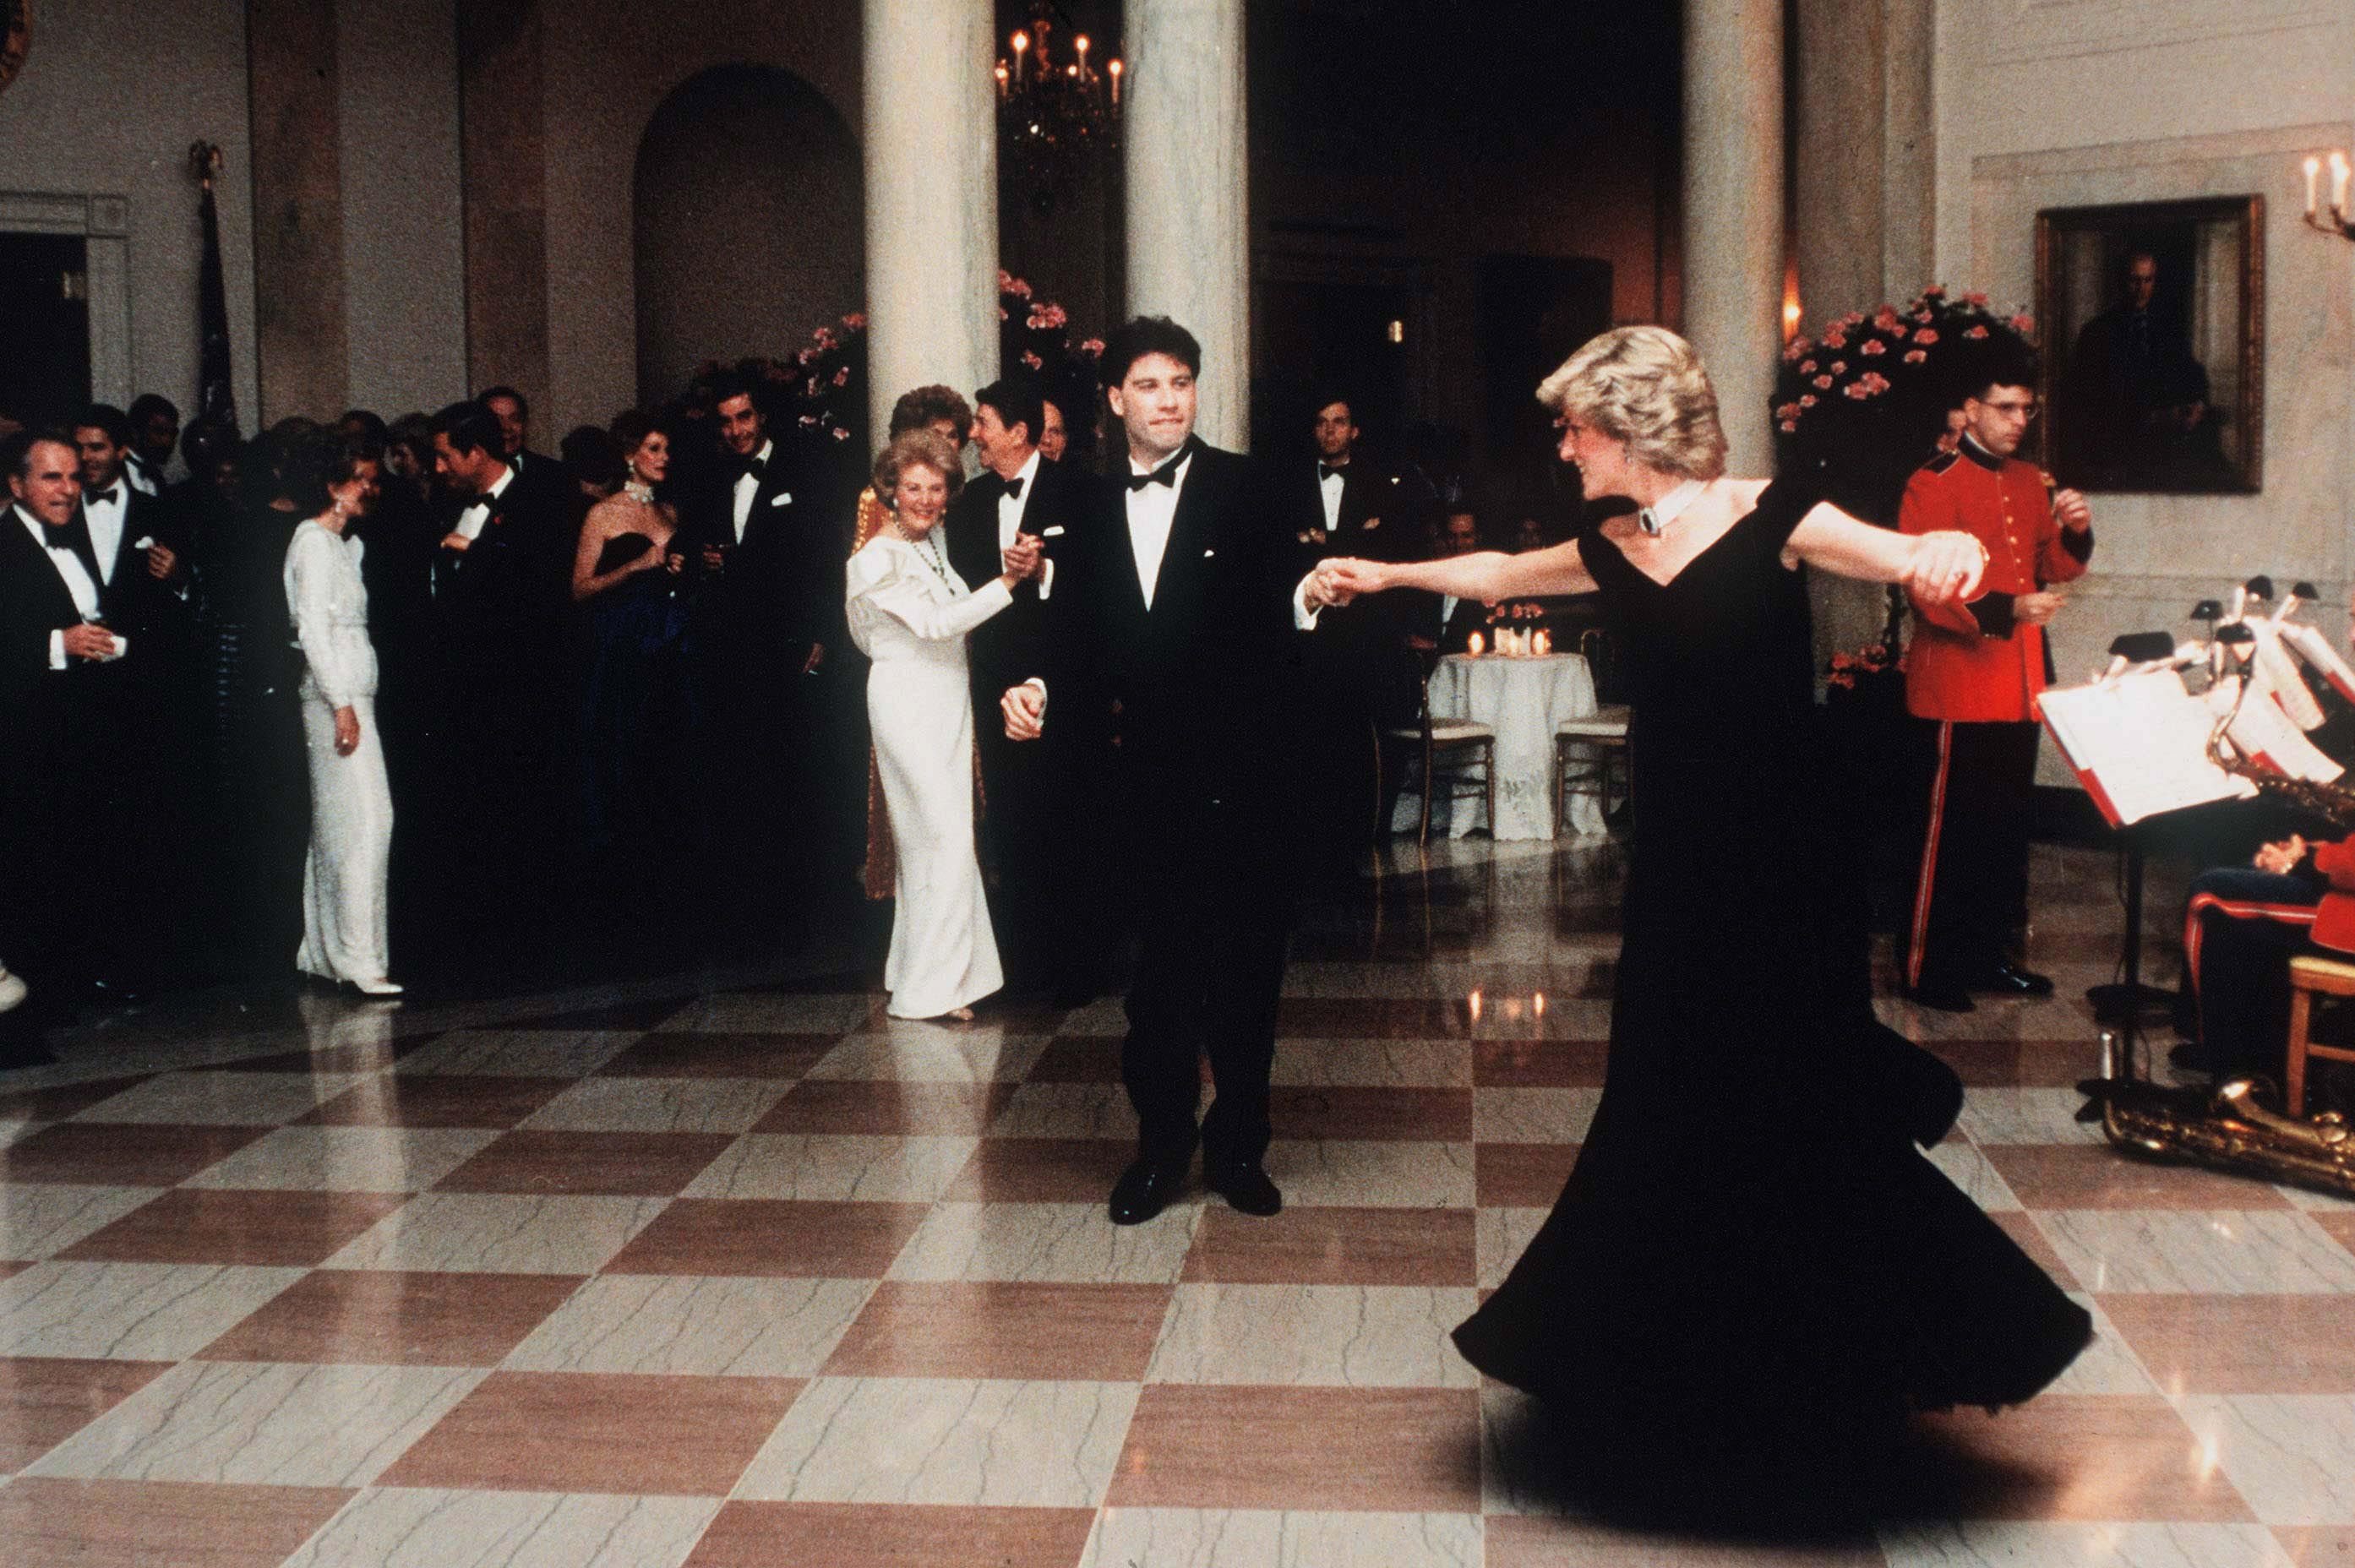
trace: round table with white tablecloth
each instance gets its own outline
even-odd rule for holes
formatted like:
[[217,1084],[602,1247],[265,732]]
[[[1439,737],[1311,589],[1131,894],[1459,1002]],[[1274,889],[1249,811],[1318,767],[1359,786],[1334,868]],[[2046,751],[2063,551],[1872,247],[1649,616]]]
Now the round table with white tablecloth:
[[[1451,655],[1440,660],[1429,684],[1430,702],[1433,720],[1473,720],[1488,725],[1496,733],[1497,824],[1486,824],[1484,805],[1475,798],[1435,803],[1434,815],[1448,809],[1448,836],[1460,837],[1476,827],[1490,827],[1493,837],[1505,841],[1554,837],[1553,788],[1556,726],[1563,720],[1593,716],[1597,707],[1588,663],[1576,654],[1512,656],[1491,655]],[[1603,804],[1597,795],[1582,791],[1572,795],[1567,827],[1577,836],[1604,832]],[[1415,808],[1412,799],[1401,799],[1401,808]]]

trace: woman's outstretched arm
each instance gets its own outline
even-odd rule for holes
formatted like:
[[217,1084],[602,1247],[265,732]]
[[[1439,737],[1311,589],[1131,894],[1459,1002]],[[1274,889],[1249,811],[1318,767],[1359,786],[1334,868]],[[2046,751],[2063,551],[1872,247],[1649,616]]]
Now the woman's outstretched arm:
[[1915,596],[1933,604],[1966,600],[1978,588],[1987,560],[1986,549],[1974,536],[1956,529],[1910,535],[1870,525],[1826,503],[1810,510],[1789,537],[1787,553],[1819,570],[1862,581],[1902,584]]
[[1488,551],[1410,563],[1388,563],[1341,558],[1326,562],[1322,570],[1332,591],[1348,597],[1404,587],[1484,602],[1512,598],[1567,595],[1594,592],[1598,586],[1586,570],[1574,541],[1517,555]]

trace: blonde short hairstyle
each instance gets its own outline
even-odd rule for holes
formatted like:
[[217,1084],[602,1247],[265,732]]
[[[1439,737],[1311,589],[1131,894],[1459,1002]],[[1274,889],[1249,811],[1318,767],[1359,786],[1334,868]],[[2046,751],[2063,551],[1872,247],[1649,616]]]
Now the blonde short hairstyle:
[[897,485],[904,469],[913,466],[928,467],[942,475],[946,482],[949,496],[953,500],[964,486],[964,474],[955,447],[930,428],[918,428],[894,437],[877,458],[872,475],[876,496],[887,507],[892,506]]
[[1640,325],[1614,329],[1588,341],[1541,383],[1536,395],[1544,405],[1627,444],[1629,460],[1662,473],[1705,481],[1721,476],[1725,469],[1727,443],[1721,425],[1717,398],[1704,365],[1689,342],[1662,327]]

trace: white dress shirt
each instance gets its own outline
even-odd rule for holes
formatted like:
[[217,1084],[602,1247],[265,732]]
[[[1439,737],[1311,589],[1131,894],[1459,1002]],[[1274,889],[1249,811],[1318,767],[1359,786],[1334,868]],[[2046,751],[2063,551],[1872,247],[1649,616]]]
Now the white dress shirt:
[[[1035,448],[1022,468],[1007,484],[1021,485],[1021,494],[1018,496],[1009,491],[1000,495],[997,503],[998,538],[1001,555],[1011,548],[1021,530],[1028,506],[1033,496],[1042,460],[1041,455]],[[1054,562],[1042,561],[1042,571],[1038,582],[1039,597],[1043,601],[1050,596],[1053,578]]]
[[[1337,470],[1320,477],[1319,485],[1324,514],[1326,532],[1329,535],[1337,531],[1346,476],[1340,470]],[[1319,460],[1320,467],[1327,466]]]
[[111,583],[122,542],[127,508],[127,481],[119,477],[102,499],[85,495],[82,505],[102,581]]
[[126,454],[123,477],[132,487],[151,497],[160,496],[160,485],[155,470],[143,459],[134,454]]
[[[732,493],[733,529],[734,542],[740,545],[743,542],[761,480],[749,471],[736,478]],[[773,440],[765,440],[754,458],[765,464],[774,460]]]
[[[1178,500],[1190,471],[1193,456],[1189,452],[1178,463],[1172,485],[1149,484],[1129,489],[1125,497],[1126,516],[1140,587],[1147,610],[1151,609]],[[1140,464],[1132,453],[1129,471],[1134,476],[1153,474],[1160,464]]]
[[462,511],[454,531],[471,542],[477,539],[486,526],[494,503],[503,496],[513,481],[517,471],[511,464],[504,467],[501,476],[476,501]]
[[[18,506],[10,509],[47,555],[75,603],[78,613],[85,623],[97,621],[100,613],[100,588],[82,561],[71,549],[49,545],[44,524]],[[68,667],[63,645],[64,628],[51,630],[48,640],[48,667],[60,672]],[[127,652],[127,639],[117,637],[119,652]]]

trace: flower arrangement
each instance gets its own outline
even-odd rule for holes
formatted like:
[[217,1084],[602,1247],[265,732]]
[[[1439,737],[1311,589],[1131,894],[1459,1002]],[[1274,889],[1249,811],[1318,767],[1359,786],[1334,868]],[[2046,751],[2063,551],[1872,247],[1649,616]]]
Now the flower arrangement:
[[1828,324],[1819,338],[1795,336],[1785,349],[1773,404],[1779,474],[1807,476],[1830,500],[1865,519],[1893,527],[1905,483],[1948,433],[1948,414],[1971,391],[1997,378],[1994,368],[2032,363],[2033,321],[2024,313],[1998,315],[1982,293],[1954,293],[1934,285],[1902,308],[1884,304],[1870,313],[1850,312]]
[[1894,649],[1891,639],[1885,635],[1881,638],[1852,652],[1837,652],[1831,656],[1826,684],[1828,688],[1852,692],[1873,677],[1903,673],[1903,658]]

